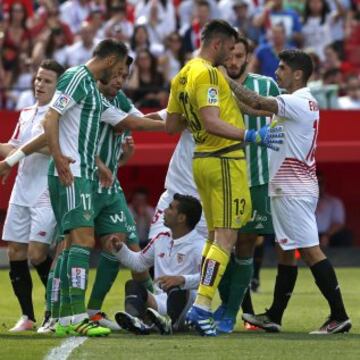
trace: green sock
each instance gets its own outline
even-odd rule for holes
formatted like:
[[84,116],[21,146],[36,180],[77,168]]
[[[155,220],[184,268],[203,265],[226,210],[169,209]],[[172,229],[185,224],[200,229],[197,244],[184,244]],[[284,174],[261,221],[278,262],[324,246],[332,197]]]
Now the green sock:
[[71,302],[69,292],[69,284],[68,269],[68,265],[69,249],[67,249],[62,252],[62,259],[60,267],[60,302],[59,317],[65,317],[70,316],[72,315]]
[[54,269],[53,279],[51,287],[51,295],[50,299],[51,305],[51,317],[55,319],[59,318],[60,302],[60,271],[63,257],[63,253],[60,253],[56,261],[56,263]]
[[104,301],[105,297],[110,290],[118,274],[119,270],[119,262],[116,257],[109,253],[105,251],[101,252],[95,280],[92,291],[89,301],[88,305],[88,309],[96,310],[100,310]]
[[235,266],[235,262],[233,254],[231,254],[230,260],[218,287],[219,295],[223,305],[227,306],[228,299],[229,299],[232,276],[233,269]]
[[153,283],[152,279],[149,275],[145,280],[141,281],[138,282],[143,285],[146,289],[152,293],[154,292]]
[[87,285],[89,266],[89,261],[91,248],[78,245],[72,245],[69,251],[68,264],[69,286],[69,291],[70,295],[71,303],[72,314],[74,315],[86,313],[85,300],[85,294]]
[[46,311],[51,311],[51,301],[52,287],[54,275],[54,269],[50,269],[48,276],[46,290]]
[[253,257],[239,258],[235,257],[234,261],[234,265],[232,269],[232,279],[230,287],[230,291],[228,300],[227,304],[227,308],[224,317],[227,318],[236,318],[239,309],[250,283],[253,271]]

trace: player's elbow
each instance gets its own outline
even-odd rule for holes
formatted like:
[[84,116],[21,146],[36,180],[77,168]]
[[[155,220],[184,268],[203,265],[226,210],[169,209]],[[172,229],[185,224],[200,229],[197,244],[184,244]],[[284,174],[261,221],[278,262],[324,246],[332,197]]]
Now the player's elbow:
[[177,127],[173,124],[170,122],[166,121],[165,126],[165,131],[170,135],[175,135],[178,131]]

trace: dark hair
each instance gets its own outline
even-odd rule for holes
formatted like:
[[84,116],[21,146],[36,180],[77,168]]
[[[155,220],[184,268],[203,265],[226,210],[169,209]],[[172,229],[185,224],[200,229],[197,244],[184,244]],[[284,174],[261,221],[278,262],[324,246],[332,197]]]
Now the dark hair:
[[12,23],[13,19],[13,9],[16,5],[20,5],[22,7],[23,11],[23,16],[24,14],[21,24],[22,28],[26,30],[27,29],[26,22],[28,17],[28,13],[27,9],[23,3],[19,1],[15,2],[13,2],[10,8],[9,13],[9,22]]
[[303,51],[296,49],[283,50],[279,55],[279,59],[288,65],[293,71],[297,70],[301,70],[303,73],[303,82],[306,83],[310,77],[313,71],[313,63],[311,58],[308,54]]
[[136,35],[139,29],[143,29],[146,32],[147,36],[147,40],[146,45],[148,49],[150,46],[149,34],[147,29],[145,25],[138,25],[134,27],[133,34],[130,41],[130,45],[131,49],[135,51],[136,49],[137,44],[136,43]]
[[65,68],[60,64],[56,61],[51,59],[45,59],[40,63],[39,68],[41,68],[52,71],[56,73],[58,78],[65,72]]
[[[47,42],[46,41],[45,49],[45,53],[46,57],[50,58],[53,57],[54,51],[56,50],[55,43],[55,37],[59,36],[60,35],[64,37],[64,33],[62,32],[61,28],[55,28],[51,29],[50,35]],[[66,41],[64,41],[63,46],[67,45],[66,44]]]
[[[158,62],[156,57],[151,53],[149,49],[142,49],[138,51],[136,55],[136,63],[138,67],[138,60],[141,53],[144,53],[148,55],[150,59],[150,69],[151,75],[153,79],[157,76],[158,76]],[[141,77],[141,74],[140,75]]]
[[232,27],[229,23],[223,20],[219,20],[215,19],[217,20],[212,20],[206,23],[201,33],[201,40],[205,45],[209,44],[210,41],[216,37],[222,37],[229,38],[234,37],[236,40],[238,36],[238,33],[236,29]]
[[186,52],[185,50],[183,38],[178,32],[174,31],[175,32],[171,32],[166,38],[167,44],[171,43],[171,38],[175,36],[178,37],[179,40],[181,44],[181,47],[180,47],[177,55],[177,59],[180,63],[181,67],[184,66],[186,58]]
[[197,2],[196,0],[196,5],[197,7],[202,6],[208,7],[210,10],[210,5],[208,1],[204,0],[198,0]]
[[194,197],[189,195],[183,195],[176,192],[173,199],[179,202],[178,208],[178,212],[186,215],[186,224],[191,230],[195,228],[196,225],[200,220],[202,212],[202,207],[200,201]]
[[132,58],[129,54],[126,61],[126,66],[129,67],[131,66],[134,61],[133,56]]
[[237,40],[236,38],[236,43],[242,43],[244,46],[246,53],[248,54],[250,50],[250,47],[249,42],[246,37],[242,36],[243,35],[238,35]]
[[[330,12],[330,8],[326,0],[321,0],[323,8],[322,6],[321,16],[321,20],[320,24],[322,25],[324,24],[326,19],[326,15]],[[310,2],[312,0],[306,0],[306,2],[304,10],[304,17],[303,24],[306,24],[308,20],[308,19],[311,15]]]
[[118,58],[122,59],[127,56],[128,52],[128,50],[126,46],[123,42],[112,40],[114,39],[105,39],[98,43],[93,52],[93,57],[104,59],[112,55],[116,55]]

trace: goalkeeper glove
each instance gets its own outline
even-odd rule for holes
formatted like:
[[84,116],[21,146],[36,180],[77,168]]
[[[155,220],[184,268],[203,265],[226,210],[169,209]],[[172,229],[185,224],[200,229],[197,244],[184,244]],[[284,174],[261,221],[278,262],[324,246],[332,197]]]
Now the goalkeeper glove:
[[244,141],[250,143],[252,143],[269,148],[276,151],[280,149],[276,144],[283,144],[284,132],[283,126],[276,126],[264,125],[261,129],[257,130],[245,130]]

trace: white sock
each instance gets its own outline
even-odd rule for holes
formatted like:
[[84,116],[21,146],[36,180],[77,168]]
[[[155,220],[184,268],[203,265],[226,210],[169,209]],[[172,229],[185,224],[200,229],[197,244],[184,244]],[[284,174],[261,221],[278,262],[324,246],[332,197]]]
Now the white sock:
[[59,320],[60,325],[64,326],[68,326],[70,325],[72,320],[72,316],[67,316],[65,317],[60,317]]
[[73,315],[72,320],[72,324],[77,324],[83,321],[84,320],[89,318],[89,317],[88,313],[83,313],[79,314]]

